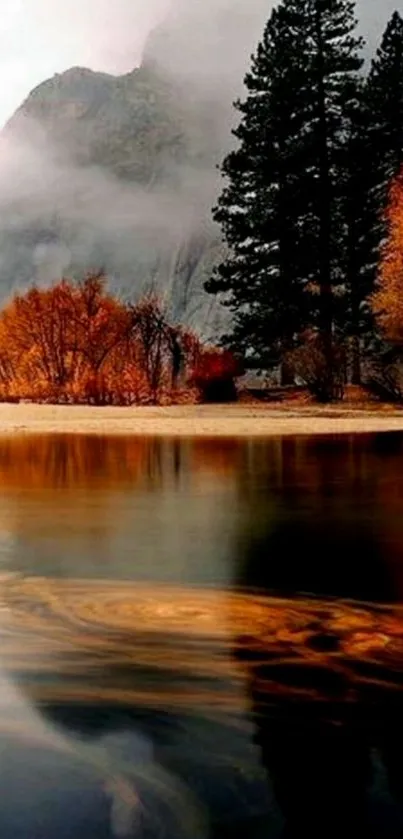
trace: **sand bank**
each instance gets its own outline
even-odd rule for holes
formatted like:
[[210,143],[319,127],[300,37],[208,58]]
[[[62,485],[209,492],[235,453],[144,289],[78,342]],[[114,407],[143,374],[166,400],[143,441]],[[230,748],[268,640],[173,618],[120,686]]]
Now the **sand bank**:
[[264,437],[286,435],[359,433],[403,431],[403,411],[385,407],[375,409],[351,408],[347,405],[334,407],[302,406],[288,407],[281,405],[253,405],[243,404],[224,406],[191,405],[187,406],[115,408],[109,407],[36,405],[31,404],[0,404],[0,434],[17,434],[54,433],[150,435],[223,437],[236,436]]

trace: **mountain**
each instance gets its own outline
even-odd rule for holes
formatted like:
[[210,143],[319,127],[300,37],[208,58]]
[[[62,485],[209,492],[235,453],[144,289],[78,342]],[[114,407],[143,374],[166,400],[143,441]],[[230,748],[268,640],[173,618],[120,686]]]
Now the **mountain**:
[[[168,291],[174,314],[199,324],[212,318],[212,301],[201,292],[205,273],[211,269],[215,244],[209,212],[216,188],[215,164],[220,159],[218,134],[201,102],[197,108],[180,85],[165,81],[157,69],[145,66],[125,76],[115,77],[76,67],[38,86],[9,122],[0,140],[0,282],[3,288],[23,287],[34,279],[44,282],[63,272],[77,275],[90,268],[103,267],[115,285],[130,297],[150,287]],[[7,171],[2,178],[2,161]]]
[[[90,269],[103,267],[122,294],[133,297],[148,288],[166,292],[174,317],[186,320],[209,335],[221,328],[225,314],[219,304],[201,290],[221,247],[218,229],[213,226],[210,210],[218,191],[217,166],[231,141],[232,101],[242,90],[241,79],[268,13],[268,0],[206,0],[202,3],[177,0],[170,15],[148,38],[141,67],[121,77],[77,67],[51,78],[34,90],[9,122],[0,137],[0,287],[4,295],[33,281],[49,282],[63,274],[77,276]],[[390,0],[382,0],[382,21],[374,19],[379,0],[365,0],[366,27],[371,36],[382,29]]]

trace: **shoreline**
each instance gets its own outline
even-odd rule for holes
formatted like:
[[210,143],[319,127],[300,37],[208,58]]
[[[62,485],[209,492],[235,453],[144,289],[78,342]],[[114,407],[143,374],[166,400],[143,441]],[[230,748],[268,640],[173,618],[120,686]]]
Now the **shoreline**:
[[245,437],[263,438],[285,436],[395,432],[403,432],[403,410],[398,410],[390,406],[380,406],[376,409],[360,408],[347,404],[336,406],[297,406],[290,404],[256,404],[240,403],[232,405],[181,405],[158,407],[139,406],[127,408],[61,405],[17,404],[2,403],[0,407],[0,436],[46,434],[75,434],[171,437],[210,437],[214,438]]

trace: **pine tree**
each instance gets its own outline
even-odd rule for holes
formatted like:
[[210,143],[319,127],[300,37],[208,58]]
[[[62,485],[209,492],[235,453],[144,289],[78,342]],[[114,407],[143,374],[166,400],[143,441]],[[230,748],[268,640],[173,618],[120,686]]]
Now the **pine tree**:
[[368,266],[368,238],[373,222],[373,200],[371,192],[372,168],[369,144],[369,114],[366,106],[365,85],[364,77],[353,80],[350,92],[349,100],[344,109],[344,139],[341,151],[339,187],[339,197],[343,230],[340,240],[340,254],[344,261],[342,272],[344,278],[343,291],[340,302],[339,324],[349,351],[351,378],[353,384],[360,385],[362,380],[362,359],[373,332],[373,320],[368,298],[373,290],[373,278]]
[[294,337],[301,329],[304,319],[304,299],[299,267],[301,260],[301,232],[299,227],[301,196],[300,176],[304,166],[304,144],[301,140],[306,119],[300,85],[302,74],[305,36],[301,37],[302,27],[294,34],[287,4],[272,13],[245,81],[249,95],[245,102],[235,104],[242,117],[240,125],[234,133],[240,144],[224,161],[223,170],[227,183],[214,214],[215,220],[221,224],[230,254],[208,286],[209,291],[229,292],[229,304],[235,314],[235,328],[230,340],[233,347],[265,365],[276,364],[293,345]]
[[387,232],[387,220],[386,211],[390,185],[403,163],[403,18],[396,12],[389,21],[380,46],[372,63],[350,123],[350,130],[346,135],[345,160],[346,181],[343,185],[347,236],[346,263],[346,334],[350,340],[352,361],[352,382],[360,384],[363,352],[369,351],[370,356],[379,352],[379,336],[371,302],[381,256],[381,246]]
[[214,214],[221,227],[230,253],[207,286],[209,291],[224,293],[236,320],[231,344],[255,357],[276,360],[293,344],[306,326],[315,324],[321,333],[329,376],[329,394],[332,380],[332,342],[336,316],[334,289],[341,281],[340,237],[343,233],[339,188],[344,130],[344,110],[351,95],[351,84],[362,64],[358,51],[361,42],[353,36],[355,27],[354,4],[348,0],[284,0],[272,14],[246,80],[248,95],[245,102],[237,105],[242,115],[241,124],[235,133],[240,145],[224,161],[223,172],[228,181]]
[[379,351],[376,325],[374,321],[371,300],[381,255],[381,246],[386,233],[386,208],[390,184],[403,162],[403,18],[396,12],[388,24],[381,44],[366,80],[359,80],[355,96],[351,95],[351,106],[345,109],[346,126],[340,197],[344,205],[345,236],[344,241],[345,263],[345,287],[343,323],[345,335],[349,342],[352,377],[353,384],[361,384],[362,360],[367,352]]
[[371,66],[367,84],[367,98],[371,116],[371,139],[372,151],[375,156],[374,162],[383,199],[387,201],[389,185],[398,172],[403,162],[403,17],[396,11],[387,25],[381,45]]
[[366,242],[368,268],[370,283],[375,281],[380,254],[380,248],[386,232],[385,212],[387,207],[390,185],[403,164],[403,17],[396,11],[387,26],[379,49],[371,66],[366,87],[366,100],[369,119],[369,148],[370,160],[368,166],[370,177],[368,192],[371,202],[371,217],[368,225]]

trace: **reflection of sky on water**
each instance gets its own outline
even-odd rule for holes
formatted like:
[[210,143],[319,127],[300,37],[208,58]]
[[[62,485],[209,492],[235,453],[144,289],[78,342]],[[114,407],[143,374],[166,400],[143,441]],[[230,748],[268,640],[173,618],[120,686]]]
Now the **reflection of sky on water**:
[[[107,839],[209,839],[225,825],[264,819],[275,825],[279,817],[268,797],[267,781],[262,769],[259,752],[252,742],[250,725],[228,726],[204,718],[201,708],[198,716],[187,713],[139,709],[132,713],[117,706],[53,705],[33,704],[28,684],[12,683],[4,674],[0,680],[0,834],[5,839]],[[29,662],[32,667],[28,681],[53,679],[52,675],[35,673],[35,662]],[[151,672],[142,674],[132,673],[132,681],[153,679]],[[100,698],[103,688],[102,670],[98,677]],[[240,722],[245,699],[240,694]],[[168,671],[163,678],[171,682]]]
[[[81,715],[79,707],[72,711],[55,709],[36,711],[27,704],[19,691],[2,680],[0,694],[2,721],[13,719],[15,725],[5,724],[0,737],[0,825],[2,839],[155,839],[244,839],[281,839],[283,822],[272,789],[262,768],[258,751],[245,733],[208,724],[205,720],[145,713],[129,725],[117,715],[92,710]],[[372,752],[373,781],[368,790],[368,805],[375,836],[384,839],[398,839],[400,814],[391,800],[379,755]],[[324,765],[319,770],[326,774],[330,770]],[[297,766],[305,755],[297,754]],[[315,789],[310,792],[316,807]]]
[[130,725],[112,712],[106,715],[95,708],[81,716],[78,708],[70,714],[68,709],[34,710],[15,686],[3,678],[0,682],[0,707],[1,721],[0,744],[0,825],[2,839],[111,839],[146,839],[157,836],[161,839],[210,839],[212,818],[223,825],[266,815],[275,827],[278,815],[267,813],[271,808],[257,750],[250,743],[248,735],[216,726],[211,729],[206,721],[146,714]]
[[[31,574],[59,576],[105,577],[169,581],[193,580],[202,583],[228,585],[232,581],[231,552],[237,518],[236,489],[231,478],[233,471],[231,460],[239,449],[229,453],[229,474],[220,468],[220,457],[214,465],[214,454],[205,462],[202,450],[197,455],[197,468],[193,470],[195,455],[186,443],[178,454],[177,444],[154,441],[104,441],[101,451],[92,451],[93,440],[82,441],[80,446],[89,446],[90,463],[85,462],[86,453],[75,449],[73,441],[50,438],[42,448],[27,440],[27,458],[19,441],[0,441],[0,478],[3,502],[0,517],[0,565]],[[75,466],[69,470],[65,462],[70,455]],[[17,445],[17,458],[12,444]]]
[[12,528],[12,523],[13,519],[12,514],[12,508],[10,509],[7,497],[3,498],[0,496],[0,569],[12,567],[13,559],[15,552],[16,535]]
[[[151,740],[131,730],[100,735],[93,741],[86,740],[76,731],[59,727],[29,705],[20,691],[3,676],[0,680],[0,708],[1,720],[0,743],[0,825],[2,839],[74,839],[128,839],[135,836],[143,836],[143,829],[150,820],[147,810],[151,805],[150,795],[154,797],[154,805],[162,811],[165,797],[167,814],[170,797],[175,798],[178,809],[188,816],[193,831],[182,831],[183,837],[203,837],[205,832],[195,833],[195,816],[190,807],[190,796],[174,777],[157,765]],[[172,824],[176,817],[174,811],[171,815]]]
[[112,835],[104,830],[108,820],[108,814],[103,805],[103,796],[99,777],[92,767],[70,748],[68,739],[53,726],[47,724],[40,713],[27,702],[23,695],[3,674],[0,678],[0,830],[2,839],[29,839],[71,839],[72,834],[80,837],[80,831],[86,823],[90,829],[90,822],[96,813],[104,815],[96,817],[98,824],[94,826],[94,832],[88,831],[88,839],[107,839]]
[[44,499],[22,498],[20,510],[24,510],[24,522],[14,516],[10,521],[15,528],[14,557],[7,550],[7,557],[28,573],[37,573],[46,575],[112,577],[116,579],[133,578],[158,581],[175,581],[195,579],[199,582],[214,582],[225,585],[231,582],[231,564],[230,560],[231,538],[234,525],[229,514],[233,502],[232,493],[219,494],[199,493],[194,497],[188,492],[162,493],[147,493],[114,490],[111,494],[99,492],[91,499],[87,493],[59,493],[57,500],[49,499],[46,518],[44,518]]

